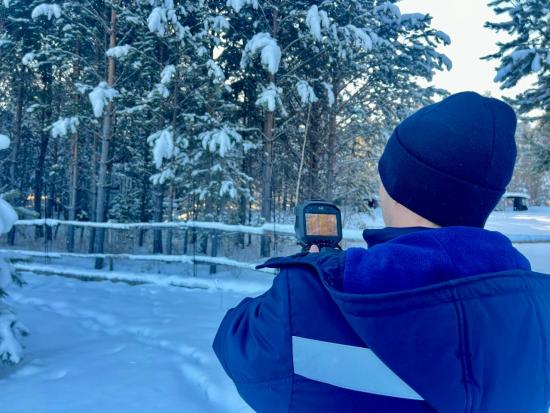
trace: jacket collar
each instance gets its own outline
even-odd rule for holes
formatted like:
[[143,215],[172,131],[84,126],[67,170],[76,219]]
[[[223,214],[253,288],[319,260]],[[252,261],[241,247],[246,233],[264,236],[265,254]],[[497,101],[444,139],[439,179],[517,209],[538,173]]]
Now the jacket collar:
[[425,230],[433,229],[434,228],[422,227],[387,227],[379,229],[365,229],[362,234],[364,239],[370,248],[374,246],[391,240],[400,236],[406,235],[408,234]]

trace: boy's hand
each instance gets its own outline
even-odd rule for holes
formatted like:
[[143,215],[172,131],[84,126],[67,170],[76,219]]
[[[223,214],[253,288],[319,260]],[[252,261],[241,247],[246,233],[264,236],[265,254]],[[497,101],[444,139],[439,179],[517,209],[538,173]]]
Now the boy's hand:
[[320,251],[317,245],[312,245],[309,250],[309,253],[319,253]]

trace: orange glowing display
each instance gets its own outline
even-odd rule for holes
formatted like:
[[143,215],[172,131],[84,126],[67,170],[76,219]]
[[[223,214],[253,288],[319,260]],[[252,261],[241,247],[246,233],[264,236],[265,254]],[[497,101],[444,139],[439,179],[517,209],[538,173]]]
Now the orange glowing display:
[[338,236],[337,223],[337,219],[336,215],[332,214],[321,214],[305,213],[306,221],[306,232],[308,236]]

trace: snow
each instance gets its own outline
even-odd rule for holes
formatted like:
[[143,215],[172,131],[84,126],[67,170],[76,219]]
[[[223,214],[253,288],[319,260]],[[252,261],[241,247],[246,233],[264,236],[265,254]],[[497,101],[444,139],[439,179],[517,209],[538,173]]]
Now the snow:
[[233,149],[235,143],[241,142],[242,138],[240,134],[233,129],[224,126],[223,128],[205,132],[199,135],[199,139],[202,143],[203,148],[209,150],[209,152],[213,153],[217,152],[222,158],[226,156],[227,153]]
[[528,199],[530,199],[530,196],[527,194],[523,192],[506,192],[503,196],[503,198],[512,197],[518,197]]
[[296,83],[296,88],[301,100],[302,105],[306,105],[317,102],[319,100],[315,94],[314,90],[307,81],[301,80]]
[[[26,329],[16,320],[15,316],[10,307],[0,301],[0,364],[3,362],[18,363],[22,360],[23,350],[18,340],[22,335],[26,333]],[[0,234],[4,234],[10,231],[17,219],[17,214],[13,208],[5,200],[0,198]],[[13,267],[2,258],[0,258],[0,298],[2,298],[4,291],[13,282]],[[6,146],[9,146],[9,138]]]
[[12,282],[12,275],[11,266],[7,264],[3,259],[1,263],[0,261],[0,291],[5,290]]
[[69,132],[73,134],[77,132],[77,128],[79,124],[79,117],[71,117],[69,118],[61,118],[52,125],[51,134],[53,138],[61,137],[65,137]]
[[121,46],[116,46],[111,48],[107,50],[106,55],[113,58],[121,59],[127,56],[132,48],[130,45],[119,45]]
[[0,150],[4,150],[8,148],[9,147],[11,142],[9,137],[5,135],[1,134],[0,135]]
[[165,25],[166,25],[167,21],[166,10],[162,7],[155,7],[152,11],[147,20],[148,26],[150,32],[155,33],[160,37],[164,37],[166,29]]
[[174,65],[167,65],[163,70],[161,73],[161,85],[165,85],[169,84],[176,72],[176,69]]
[[519,49],[517,50],[516,50],[510,54],[510,58],[515,62],[519,61],[523,59],[527,56],[532,53],[532,50],[530,49]]
[[148,143],[153,146],[153,160],[156,168],[160,169],[162,165],[163,159],[171,159],[174,155],[175,151],[173,132],[170,127],[169,129],[164,129],[155,133],[148,137]]
[[313,5],[308,11],[306,17],[306,23],[309,28],[312,35],[317,41],[322,41],[321,26],[321,17],[319,13],[318,5]]
[[396,21],[401,21],[401,14],[400,10],[398,6],[388,1],[374,7],[374,13],[378,15],[382,22],[387,23],[392,23]]
[[257,0],[227,0],[226,6],[232,8],[238,13],[240,12],[242,8],[246,5],[251,5],[254,9],[258,9],[259,5]]
[[353,35],[354,39],[355,47],[362,48],[366,51],[371,50],[373,45],[372,40],[365,30],[357,27],[354,25],[350,24],[346,26],[346,27],[351,34]]
[[10,231],[13,226],[18,218],[17,214],[11,205],[7,202],[4,199],[0,198],[0,234],[4,234]]
[[29,52],[24,55],[21,61],[24,66],[32,66],[32,62],[35,58],[35,53],[31,52]]
[[3,4],[5,8],[9,8],[10,0],[3,0]]
[[277,108],[282,106],[282,101],[279,94],[282,94],[282,89],[277,87],[272,83],[263,89],[255,103],[259,106],[270,112],[274,112]]
[[231,181],[224,181],[221,183],[221,187],[219,192],[219,196],[222,197],[226,195],[228,195],[231,199],[235,199],[237,196],[237,191],[233,182]]
[[0,302],[0,363],[19,363],[23,357],[23,348],[20,342],[20,338],[28,332],[22,324],[18,323],[15,316],[8,307],[7,307]]
[[400,19],[401,23],[410,27],[414,28],[418,27],[424,23],[422,22],[426,19],[426,15],[421,13],[405,13],[407,14],[402,14]]
[[87,91],[93,89],[92,87],[83,83],[79,82],[75,82],[74,86],[79,93],[82,94],[86,93]]
[[230,28],[230,24],[228,19],[224,16],[216,16],[211,18],[211,26],[213,30],[218,31],[222,31],[227,30]]
[[59,5],[55,4],[42,4],[35,7],[32,12],[31,17],[32,19],[36,19],[44,15],[49,21],[54,17],[58,20],[61,16],[61,9]]
[[333,86],[330,84],[326,82],[324,82],[322,83],[327,93],[328,104],[329,108],[333,106],[335,102],[335,98]]
[[[47,277],[26,273],[27,288],[10,290],[9,304],[18,308],[18,316],[33,332],[24,341],[26,352],[24,362],[17,366],[0,366],[0,406],[9,406],[9,413],[82,412],[118,412],[149,413],[153,411],[199,413],[252,412],[240,398],[231,381],[225,374],[214,355],[211,345],[218,326],[226,311],[237,304],[246,295],[218,289],[205,290],[149,285],[130,285],[105,282],[85,282],[53,276]],[[264,275],[263,291],[268,288],[272,277]]]
[[450,45],[451,43],[451,39],[449,35],[442,31],[436,31],[435,33],[436,37],[440,39],[443,43],[445,45]]
[[[137,229],[172,228],[175,229],[195,228],[233,232],[240,232],[259,235],[273,231],[274,224],[272,223],[261,226],[251,226],[228,224],[220,222],[185,221],[176,222],[128,223],[105,222],[101,223],[86,221],[65,221],[53,219],[35,219],[31,220],[19,220],[14,224],[20,226],[33,226],[38,225],[42,226],[46,225],[52,227],[69,224],[78,227],[89,227],[124,230]],[[276,224],[277,232],[283,234],[294,234],[294,230],[292,225]]]
[[[221,272],[217,278],[213,278],[209,275],[195,277],[191,275],[193,265],[189,265],[194,257],[178,257],[181,259],[172,261],[186,265],[184,272],[189,275],[173,274],[163,272],[162,275],[143,273],[143,269],[139,270],[110,271],[86,269],[73,266],[69,260],[65,260],[65,265],[46,265],[35,263],[18,263],[13,266],[19,271],[32,272],[36,274],[59,275],[86,281],[102,281],[123,282],[131,284],[148,284],[158,286],[169,286],[216,291],[236,292],[242,294],[257,294],[265,291],[265,283],[257,276],[247,280],[240,280]],[[208,263],[251,270],[258,264],[241,265],[244,264],[222,257],[206,257],[211,259]],[[273,269],[263,269],[262,273],[274,273]],[[145,256],[145,258],[154,258],[158,260],[159,256]],[[140,257],[139,261],[148,261]],[[268,275],[264,274],[264,278],[269,279]]]
[[257,34],[250,40],[247,43],[244,50],[241,61],[241,68],[245,69],[249,65],[252,58],[259,52],[261,56],[261,62],[272,75],[276,74],[279,68],[281,57],[281,51],[275,39],[273,39],[269,33],[262,32]]
[[106,83],[103,81],[89,93],[89,99],[92,105],[95,118],[96,117],[101,117],[103,113],[104,107],[110,102],[117,96],[118,96],[118,92]]
[[494,79],[495,82],[499,82],[503,80],[512,70],[512,68],[513,68],[511,64],[508,64],[498,69],[497,73]]
[[531,71],[537,73],[535,72],[539,72],[542,68],[541,61],[541,55],[538,53],[536,53],[532,61],[531,66]]
[[223,71],[219,65],[214,61],[214,60],[210,59],[207,61],[208,75],[208,76],[213,78],[215,83],[223,83],[225,80],[225,75]]
[[453,65],[451,59],[447,56],[443,54],[438,53],[438,57],[440,58],[442,63],[446,68],[449,72],[452,69]]

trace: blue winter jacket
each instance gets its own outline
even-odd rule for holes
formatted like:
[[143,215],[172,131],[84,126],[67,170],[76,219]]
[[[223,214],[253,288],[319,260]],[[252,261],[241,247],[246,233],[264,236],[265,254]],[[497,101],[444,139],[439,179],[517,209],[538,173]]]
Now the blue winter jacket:
[[247,298],[225,315],[214,342],[214,351],[245,401],[258,412],[343,412],[408,413],[425,412],[464,413],[547,413],[550,402],[550,276],[531,272],[529,263],[502,234],[481,229],[460,227],[437,229],[388,229],[365,233],[369,249],[353,248],[344,253],[322,253],[269,260],[264,266],[281,269],[270,290],[256,298]]

